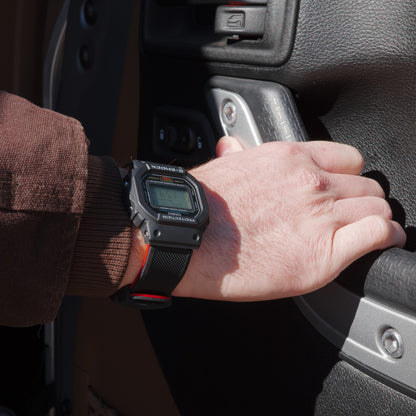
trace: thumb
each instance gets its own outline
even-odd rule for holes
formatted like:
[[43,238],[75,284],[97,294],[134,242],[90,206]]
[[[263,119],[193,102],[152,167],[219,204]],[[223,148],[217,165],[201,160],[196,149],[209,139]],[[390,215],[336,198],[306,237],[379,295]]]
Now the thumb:
[[216,151],[217,157],[221,157],[234,152],[242,151],[243,149],[239,142],[234,137],[228,136],[223,136],[218,142],[216,147]]

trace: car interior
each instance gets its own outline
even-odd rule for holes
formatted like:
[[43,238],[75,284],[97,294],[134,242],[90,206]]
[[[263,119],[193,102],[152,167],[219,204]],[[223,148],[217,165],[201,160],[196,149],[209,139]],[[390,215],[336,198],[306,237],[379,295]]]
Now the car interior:
[[215,144],[222,135],[234,135],[246,149],[270,141],[328,140],[357,146],[365,160],[363,175],[376,179],[384,189],[395,219],[405,228],[408,240],[404,248],[374,252],[354,263],[332,283],[315,292],[295,298],[253,303],[237,303],[175,298],[170,309],[142,311],[115,304],[109,299],[66,297],[54,323],[28,328],[0,327],[2,341],[0,415],[95,415],[154,416],[263,415],[416,415],[416,157],[416,5],[412,0],[126,0],[119,2],[108,0],[0,0],[1,89],[18,94],[37,104],[80,120],[91,143],[90,154],[111,155],[121,167],[135,158],[191,168],[215,157]]

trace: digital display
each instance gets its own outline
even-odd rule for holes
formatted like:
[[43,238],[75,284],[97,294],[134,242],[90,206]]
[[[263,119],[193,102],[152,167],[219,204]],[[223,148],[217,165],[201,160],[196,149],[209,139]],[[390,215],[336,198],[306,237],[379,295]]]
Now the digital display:
[[191,197],[190,192],[185,186],[178,186],[153,182],[148,182],[148,188],[150,196],[151,204],[156,207],[164,208],[168,208],[192,211],[194,210]]

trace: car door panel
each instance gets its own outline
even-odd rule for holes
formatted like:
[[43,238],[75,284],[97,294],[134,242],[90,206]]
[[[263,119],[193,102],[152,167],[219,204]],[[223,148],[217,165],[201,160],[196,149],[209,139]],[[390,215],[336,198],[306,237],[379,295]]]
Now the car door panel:
[[[288,138],[278,126],[279,115],[286,113],[291,137],[332,140],[357,146],[365,158],[364,173],[381,181],[396,218],[406,227],[408,238],[406,249],[375,253],[355,264],[334,283],[323,290],[301,298],[249,304],[233,304],[177,298],[169,310],[143,312],[144,322],[179,412],[184,415],[261,414],[273,410],[277,413],[325,415],[412,414],[416,413],[415,374],[408,361],[413,355],[414,285],[415,207],[414,203],[415,153],[414,135],[416,120],[413,111],[415,100],[415,31],[416,9],[412,1],[347,1],[302,0],[298,2],[269,1],[264,36],[259,38],[215,35],[215,13],[219,2],[143,0],[140,33],[139,110],[137,116],[138,128],[124,129],[124,135],[131,133],[138,157],[190,167],[214,157],[215,141],[222,133],[219,113],[212,110],[207,90],[220,87],[243,98],[263,141]],[[107,153],[120,142],[114,135],[114,113],[130,99],[119,100],[119,85],[125,56],[122,48],[102,47],[103,38],[108,42],[117,28],[109,23],[117,18],[128,20],[128,8],[111,15],[109,5],[100,2],[107,17],[106,36],[94,38],[93,29],[78,21],[84,2],[73,0],[67,35],[71,36],[65,47],[65,67],[58,107],[80,118],[87,127],[94,152]],[[403,358],[391,358],[380,346],[380,336],[385,329],[399,325],[404,319],[410,326],[394,328],[402,334],[404,345]],[[185,152],[164,142],[164,129],[184,126],[195,132],[196,146]],[[99,53],[91,68],[79,69],[78,52],[86,40],[99,43]],[[286,102],[282,95],[246,92],[251,83],[269,86],[269,92],[284,87]],[[85,103],[98,101],[99,105],[77,105],[78,97],[87,97]],[[108,123],[97,126],[102,115],[109,113]],[[380,320],[372,326],[364,320],[372,316]],[[360,340],[364,353],[353,350]]]
[[[360,149],[366,161],[365,170],[378,177],[382,171],[388,196],[392,202],[396,217],[411,228],[413,212],[413,135],[415,119],[407,105],[414,102],[414,88],[409,89],[412,55],[414,59],[413,27],[415,11],[411,2],[394,3],[378,2],[376,6],[370,2],[333,2],[301,1],[293,51],[287,62],[279,67],[264,66],[253,57],[249,65],[221,62],[204,54],[205,48],[201,45],[199,58],[209,62],[179,61],[163,57],[162,46],[149,52],[160,56],[147,55],[149,69],[170,67],[170,72],[163,75],[156,72],[151,88],[154,102],[165,100],[167,88],[177,97],[180,89],[190,85],[189,74],[202,88],[213,74],[281,83],[293,91],[310,139],[324,138],[351,144]],[[347,271],[339,282],[349,288],[351,278],[363,293],[368,269],[362,265],[352,273]],[[299,393],[297,376],[285,377],[292,393],[283,394],[282,402],[292,403],[294,414],[303,414],[307,410],[292,402]],[[338,309],[335,301],[329,311],[342,322],[346,331],[341,337],[345,343],[355,315],[342,319],[343,311]],[[208,332],[222,334],[224,329],[219,321],[224,319],[224,313],[210,314],[204,310],[213,326]],[[159,325],[166,329],[162,321],[155,325],[155,316],[144,315],[151,335],[157,337],[155,326]],[[236,343],[240,348],[263,345],[259,336],[255,340],[247,338]],[[231,393],[227,381],[217,390],[226,391],[238,402],[243,382]],[[274,341],[276,355],[288,357],[288,353],[277,335]],[[177,367],[166,373],[172,387],[179,384]],[[395,276],[391,270],[400,269],[400,265],[390,258],[384,268],[390,266],[387,279]],[[179,314],[174,321],[184,322],[187,314],[195,313],[193,305]],[[226,311],[237,320],[242,314],[241,305],[233,305],[236,309]],[[373,334],[373,328],[367,328],[369,337],[376,339],[379,329],[378,325]],[[303,344],[306,352],[310,345],[310,339],[304,333]],[[389,361],[378,346],[376,351],[381,361]],[[393,370],[382,378],[391,385]],[[275,314],[277,328],[287,329]],[[225,348],[223,337],[219,337],[217,349]],[[249,411],[246,403],[237,409],[244,414]],[[302,332],[309,325],[305,322],[296,328]],[[299,359],[299,355],[292,355],[289,366]],[[307,363],[308,374],[315,372],[312,364]],[[322,291],[320,300],[325,299],[330,306],[331,302]],[[233,325],[229,330],[238,333],[242,330]],[[160,353],[168,362],[168,350]],[[402,390],[403,385],[398,381],[394,388]],[[412,244],[412,229],[409,229],[409,244]],[[393,304],[400,313],[403,308],[400,304]],[[373,282],[379,280],[377,272],[373,273]],[[240,372],[236,380],[246,380]],[[184,57],[195,58],[195,55],[183,53]],[[165,54],[173,53],[168,44]],[[157,94],[158,86],[162,83],[161,94]],[[272,373],[275,368],[273,361],[269,368]],[[406,172],[407,180],[403,181],[402,172]],[[386,320],[384,326],[392,325],[391,321]],[[258,384],[261,377],[252,377]],[[406,342],[411,349],[411,339]],[[408,385],[405,390],[412,395]],[[255,118],[259,115],[252,109]],[[374,390],[378,384],[374,379]],[[188,385],[182,391],[192,388]],[[378,376],[373,370],[372,377]],[[165,360],[161,357],[162,367]],[[254,312],[259,317],[264,315]]]

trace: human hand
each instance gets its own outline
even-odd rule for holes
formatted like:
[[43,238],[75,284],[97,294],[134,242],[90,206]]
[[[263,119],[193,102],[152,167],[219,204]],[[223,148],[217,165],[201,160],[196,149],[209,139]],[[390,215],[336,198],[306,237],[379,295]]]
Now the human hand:
[[201,248],[194,253],[185,276],[175,290],[173,295],[212,299],[243,301],[265,300],[300,295],[317,289],[327,284],[356,259],[374,250],[404,245],[406,236],[399,224],[391,220],[392,213],[379,184],[373,180],[359,176],[364,161],[356,149],[346,145],[328,142],[289,143],[274,142],[243,151],[234,138],[223,138],[217,145],[218,158],[190,172],[205,186],[210,212],[210,223],[204,234]]

